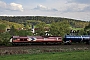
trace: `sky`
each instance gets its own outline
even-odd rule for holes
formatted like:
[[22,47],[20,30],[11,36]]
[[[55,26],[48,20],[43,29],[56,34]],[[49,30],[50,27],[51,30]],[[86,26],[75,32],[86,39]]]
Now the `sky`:
[[0,0],[0,16],[47,16],[51,17],[49,16],[54,17],[59,17],[68,18],[80,20],[86,21],[90,21],[90,16],[89,18],[90,14],[90,0]]

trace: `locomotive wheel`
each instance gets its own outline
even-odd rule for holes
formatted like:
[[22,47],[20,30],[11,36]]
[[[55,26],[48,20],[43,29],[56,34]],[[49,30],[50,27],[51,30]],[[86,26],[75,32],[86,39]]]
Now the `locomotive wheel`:
[[89,40],[85,43],[89,45],[90,44],[90,40]]

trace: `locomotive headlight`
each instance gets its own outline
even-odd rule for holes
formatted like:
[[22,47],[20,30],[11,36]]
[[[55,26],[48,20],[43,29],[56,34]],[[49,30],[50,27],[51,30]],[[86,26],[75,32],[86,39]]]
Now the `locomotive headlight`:
[[12,38],[11,37],[10,42],[12,42]]
[[33,39],[29,38],[28,37],[27,41],[31,41]]

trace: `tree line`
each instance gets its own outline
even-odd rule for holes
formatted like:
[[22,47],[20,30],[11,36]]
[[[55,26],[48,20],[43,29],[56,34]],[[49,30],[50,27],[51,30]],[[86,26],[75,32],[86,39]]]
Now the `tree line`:
[[[53,22],[58,22],[67,21],[72,27],[77,28],[83,28],[89,24],[88,22],[79,20],[72,19],[66,18],[57,17],[53,17],[41,16],[0,16],[0,20],[4,20],[12,22],[14,22],[22,24],[26,22],[27,20],[30,21],[28,20],[32,21],[31,20],[45,22],[47,24],[49,24]],[[36,24],[32,22],[34,25]]]

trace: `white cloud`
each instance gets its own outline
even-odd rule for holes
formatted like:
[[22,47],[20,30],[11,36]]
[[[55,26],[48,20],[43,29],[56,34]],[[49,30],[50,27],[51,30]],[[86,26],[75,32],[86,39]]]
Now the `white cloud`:
[[88,7],[90,6],[88,4],[84,4],[72,3],[66,3],[68,4],[64,4],[63,6],[60,6],[59,11],[63,13],[70,12],[83,12],[81,11],[85,12],[83,11]]
[[6,5],[8,5],[4,2],[0,1],[0,8],[6,8]]
[[82,11],[86,12],[90,12],[90,6],[87,7],[83,10]]
[[46,11],[50,11],[48,12],[53,11],[59,11],[57,9],[53,8],[49,8],[40,4],[39,5],[38,4],[36,8],[33,9],[36,10]]
[[47,9],[47,7],[40,4],[40,5],[37,6],[37,8]]
[[10,3],[10,7],[11,5],[10,9],[13,10],[19,10],[23,12],[23,8],[21,4],[14,3]]
[[67,13],[60,14],[64,17],[70,18],[73,17],[71,18],[76,19],[86,21],[90,21],[89,15],[90,17],[90,12],[85,13],[87,12],[69,12]]
[[81,4],[73,3],[69,3],[67,7],[67,11],[70,12],[78,12],[79,10],[79,12],[83,10],[90,5],[85,4]]
[[47,10],[49,9],[45,6],[39,4],[35,9],[40,10]]
[[23,8],[21,4],[13,3],[8,4],[2,1],[0,1],[0,11],[4,11],[3,12],[11,10],[14,11],[19,11],[23,12]]
[[72,4],[72,2],[84,4],[90,4],[90,0],[69,0],[69,2],[71,2]]

